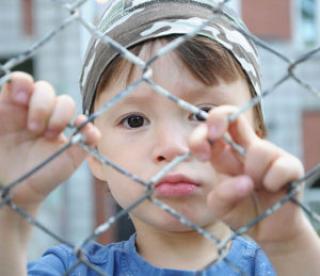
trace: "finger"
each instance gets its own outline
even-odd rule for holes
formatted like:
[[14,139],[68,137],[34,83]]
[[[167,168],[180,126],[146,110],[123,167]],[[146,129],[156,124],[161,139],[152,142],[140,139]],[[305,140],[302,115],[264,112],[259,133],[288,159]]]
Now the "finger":
[[210,145],[208,141],[208,129],[206,125],[205,124],[201,124],[193,131],[189,139],[189,147],[192,153],[195,157],[201,161],[208,161],[210,158],[210,151],[211,153]]
[[210,111],[207,119],[208,129],[208,135],[209,139],[213,141],[217,139],[221,138],[228,132],[229,132],[233,140],[237,143],[245,147],[250,144],[255,137],[255,133],[253,128],[248,121],[244,115],[240,115],[233,121],[229,123],[229,116],[237,112],[239,110],[234,106],[222,106],[215,108]]
[[238,115],[236,119],[230,122],[229,119],[231,115],[238,112],[238,108],[234,106],[220,106],[220,107],[213,109],[211,113],[208,117],[209,140],[213,141],[212,154],[212,162],[219,171],[227,174],[234,175],[241,173],[243,167],[244,159],[243,155],[240,155],[236,149],[225,140],[226,136],[228,138],[245,149],[259,138],[255,134],[253,127],[248,120],[243,114]]
[[[80,133],[84,135],[83,136],[85,140],[86,144],[90,145],[91,146],[96,146],[98,142],[101,137],[100,131],[91,123],[87,123],[81,128]],[[78,167],[81,162],[88,156],[88,153],[81,147],[78,146],[80,145],[74,144],[68,151],[72,158],[74,166],[74,168]],[[82,125],[87,121],[87,117],[84,115],[79,115],[76,119],[74,124],[78,127]]]
[[294,157],[290,155],[283,155],[275,160],[266,174],[263,181],[264,187],[271,192],[275,192],[280,190],[284,187],[290,182],[298,179],[303,176],[304,172],[303,166],[299,160]]
[[29,103],[28,126],[29,130],[33,131],[35,133],[39,134],[43,132],[47,127],[47,125],[55,104],[55,93],[53,87],[48,83],[44,81],[40,81],[35,84],[35,89]]
[[[101,136],[100,132],[96,126],[95,127],[91,122],[87,123],[82,127],[80,131],[83,135],[86,143],[87,144],[91,146],[95,146],[100,138]],[[87,121],[87,117],[84,115],[79,115],[75,121],[75,126],[80,126]]]
[[265,140],[257,140],[253,143],[247,149],[246,156],[244,166],[244,172],[248,175],[253,179],[255,183],[261,184],[265,176],[273,162],[280,156],[281,150],[269,142]]
[[14,103],[20,105],[27,106],[29,102],[31,96],[34,89],[34,82],[32,77],[28,74],[21,72],[15,72],[10,75],[10,78],[8,82],[4,85],[0,94],[0,100],[4,102],[9,102]]
[[230,213],[242,200],[250,195],[254,188],[254,184],[253,180],[249,177],[245,175],[240,175],[242,176],[230,177],[223,181],[213,189],[210,193],[207,198],[207,202],[208,206],[212,211],[216,217],[222,219]]
[[222,139],[218,139],[220,140],[217,140],[212,144],[210,161],[215,168],[217,170],[222,173],[230,175],[238,175],[242,173],[243,171],[243,167],[244,167],[242,159],[233,149],[233,148]]
[[212,143],[208,143],[208,128],[206,124],[201,124],[194,130],[190,137],[189,142],[189,146],[191,151],[195,157],[202,161],[206,161],[210,160],[213,166],[218,170],[223,173],[232,175],[239,174],[243,168],[243,165],[241,161],[239,161],[232,148],[221,139],[216,140]]
[[75,104],[73,100],[70,96],[64,95],[62,95],[57,97],[55,101],[55,105],[51,116],[49,119],[48,126],[45,135],[47,138],[52,139],[56,138],[66,127],[67,125],[71,120],[74,114],[75,110]]

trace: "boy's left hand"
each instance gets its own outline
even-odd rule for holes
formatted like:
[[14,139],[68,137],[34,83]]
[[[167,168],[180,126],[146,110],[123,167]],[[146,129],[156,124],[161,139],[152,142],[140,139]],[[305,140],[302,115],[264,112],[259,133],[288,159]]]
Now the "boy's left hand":
[[[203,161],[210,161],[213,167],[220,173],[226,176],[222,182],[215,184],[207,199],[208,205],[217,217],[221,219],[234,229],[243,226],[243,215],[241,205],[251,197],[255,197],[257,204],[258,215],[271,206],[286,194],[289,182],[296,180],[303,176],[304,170],[300,161],[288,153],[258,136],[244,114],[240,115],[234,122],[228,123],[228,116],[236,112],[238,108],[231,106],[222,106],[213,109],[208,115],[206,123],[200,125],[192,134],[190,140],[190,147],[193,154]],[[272,215],[263,220],[249,233],[256,241],[262,245],[282,242],[286,243],[303,233],[306,220],[301,210],[293,202],[289,202],[279,210]],[[245,148],[245,155],[242,156],[223,140],[223,135],[230,135],[233,141]],[[255,208],[253,202],[251,208]],[[251,221],[252,217],[247,222]]]

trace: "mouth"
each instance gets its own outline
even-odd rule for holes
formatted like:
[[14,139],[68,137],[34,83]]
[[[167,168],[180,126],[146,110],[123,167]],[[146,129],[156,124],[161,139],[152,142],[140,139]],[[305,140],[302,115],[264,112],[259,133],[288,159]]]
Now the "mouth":
[[160,182],[155,185],[155,195],[158,197],[183,197],[190,196],[197,192],[198,188],[199,190],[200,184],[190,178],[189,178],[182,174],[171,174],[173,175],[168,175],[160,180]]

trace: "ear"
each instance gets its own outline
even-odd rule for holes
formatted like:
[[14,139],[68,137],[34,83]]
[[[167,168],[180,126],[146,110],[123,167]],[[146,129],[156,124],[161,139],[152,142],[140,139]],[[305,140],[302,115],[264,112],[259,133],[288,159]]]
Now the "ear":
[[102,181],[106,181],[105,176],[103,173],[103,164],[95,158],[93,156],[89,156],[87,159],[90,169],[93,175],[97,178]]
[[256,129],[255,132],[258,137],[262,139],[266,138],[267,134],[267,131],[263,128],[259,127],[261,128]]

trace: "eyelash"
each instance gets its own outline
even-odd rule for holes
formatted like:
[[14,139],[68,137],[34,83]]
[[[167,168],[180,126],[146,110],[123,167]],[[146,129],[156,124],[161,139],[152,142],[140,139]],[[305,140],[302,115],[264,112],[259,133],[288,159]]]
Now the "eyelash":
[[130,118],[137,117],[135,118],[139,117],[143,119],[144,120],[143,123],[144,126],[146,120],[149,124],[149,120],[142,114],[137,113],[127,114],[124,118],[122,118],[119,124],[120,125],[128,129],[132,129],[139,128],[142,126],[134,127],[130,127],[129,123],[128,125],[128,121]]
[[[150,122],[143,114],[137,113],[133,113],[127,115],[123,118],[120,120],[119,125],[120,125],[127,129],[137,129],[143,126],[147,123],[151,123]],[[138,118],[138,117],[143,119],[142,125],[141,126],[133,127],[129,125],[128,121],[130,118],[134,118],[134,117]],[[190,114],[189,118],[190,120],[201,121],[199,122],[206,121],[198,115],[193,113],[194,114]],[[200,107],[200,109],[208,113],[212,108],[212,106],[203,106],[205,107]]]
[[[205,119],[199,116],[201,115],[197,114],[194,113],[190,115],[190,118],[195,118],[193,119],[201,122],[206,120]],[[199,107],[199,108],[207,113],[211,112],[209,111],[214,107],[210,106],[201,106],[203,107]]]

